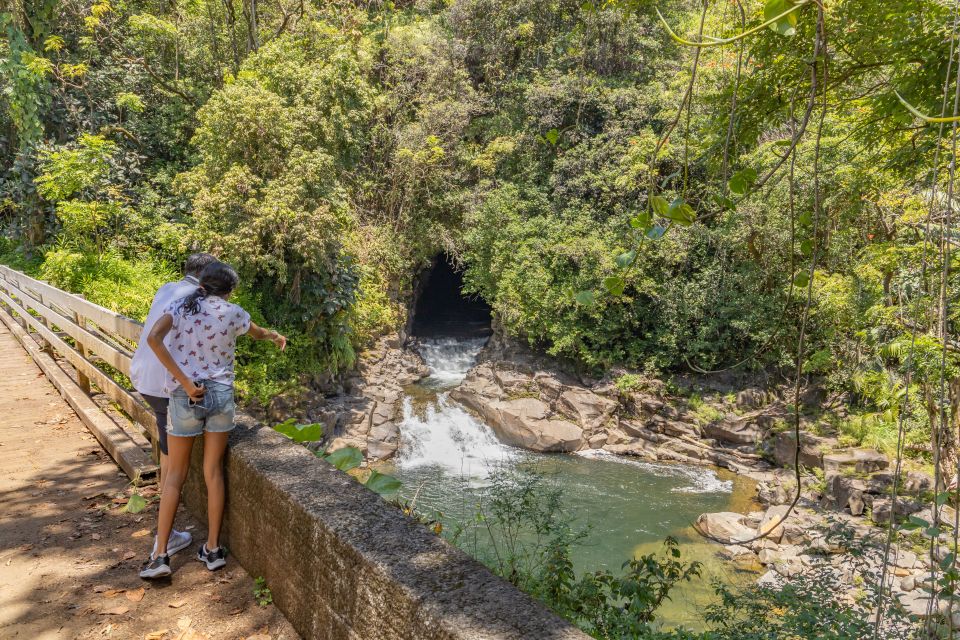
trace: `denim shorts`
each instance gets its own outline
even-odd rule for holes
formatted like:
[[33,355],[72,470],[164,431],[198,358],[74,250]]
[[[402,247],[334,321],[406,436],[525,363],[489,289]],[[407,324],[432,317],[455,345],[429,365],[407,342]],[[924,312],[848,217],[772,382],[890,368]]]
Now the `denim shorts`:
[[193,404],[183,387],[176,388],[171,394],[169,406],[169,418],[168,435],[183,437],[199,436],[204,432],[229,432],[235,428],[235,407],[233,386],[212,381],[198,381],[207,389],[202,401]]

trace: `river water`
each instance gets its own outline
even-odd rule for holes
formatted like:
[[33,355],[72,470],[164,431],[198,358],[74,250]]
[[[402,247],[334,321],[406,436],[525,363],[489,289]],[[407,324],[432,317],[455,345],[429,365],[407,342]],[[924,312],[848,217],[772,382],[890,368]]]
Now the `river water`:
[[431,376],[405,390],[400,446],[391,471],[403,482],[403,497],[415,500],[418,511],[441,520],[447,530],[471,526],[478,503],[493,474],[502,471],[537,471],[547,482],[562,488],[562,506],[577,528],[588,528],[583,543],[574,547],[572,557],[577,573],[605,568],[617,572],[629,557],[659,551],[664,537],[671,535],[680,540],[683,558],[704,562],[704,578],[676,590],[672,601],[660,610],[666,625],[702,628],[702,605],[711,599],[710,580],[717,578],[737,585],[756,578],[752,568],[738,567],[715,556],[719,546],[702,542],[689,525],[703,512],[752,510],[753,482],[720,469],[640,461],[595,451],[588,455],[542,454],[517,449],[499,442],[491,428],[448,397],[449,390],[457,386],[474,363],[485,338],[421,338],[418,348],[431,370]]

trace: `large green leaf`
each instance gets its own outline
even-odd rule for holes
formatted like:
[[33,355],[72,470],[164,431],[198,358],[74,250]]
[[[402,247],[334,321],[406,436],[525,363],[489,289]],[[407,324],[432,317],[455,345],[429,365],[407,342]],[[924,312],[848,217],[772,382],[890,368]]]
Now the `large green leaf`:
[[323,428],[321,424],[317,423],[302,425],[297,424],[294,419],[289,419],[274,426],[275,430],[296,442],[300,443],[305,442],[312,442],[320,440],[323,434]]
[[696,215],[692,207],[679,198],[671,203],[663,216],[680,224],[686,226],[691,225],[695,219]]
[[749,167],[739,171],[732,176],[728,182],[728,187],[730,191],[736,195],[743,195],[747,193],[757,178],[757,171]]
[[623,278],[619,276],[612,276],[605,278],[603,282],[604,286],[611,295],[618,296],[622,295],[626,284]]
[[[797,15],[800,9],[770,24],[769,28],[775,32],[787,36],[793,36],[796,32],[796,27],[798,20]],[[764,21],[769,20],[783,13],[796,5],[796,3],[789,0],[768,0],[764,6]]]
[[793,282],[796,287],[800,288],[804,288],[808,286],[809,282],[809,274],[805,271],[799,271],[795,276]]
[[325,459],[338,469],[342,471],[348,471],[359,466],[362,462],[363,458],[361,451],[355,447],[345,447],[324,455]]
[[653,210],[658,216],[665,217],[669,209],[669,204],[667,200],[661,196],[653,196],[651,199],[651,205]]
[[585,290],[577,293],[575,297],[576,302],[584,306],[592,306],[595,304],[596,298],[594,291],[590,290]]
[[548,131],[544,134],[544,138],[552,145],[556,145],[559,139],[560,134],[558,130],[554,128]]
[[619,255],[616,259],[616,263],[619,268],[624,269],[632,265],[636,257],[636,251],[630,251]]
[[375,470],[373,470],[365,482],[365,486],[381,495],[386,495],[394,493],[398,491],[402,485],[401,481],[390,475],[382,474]]

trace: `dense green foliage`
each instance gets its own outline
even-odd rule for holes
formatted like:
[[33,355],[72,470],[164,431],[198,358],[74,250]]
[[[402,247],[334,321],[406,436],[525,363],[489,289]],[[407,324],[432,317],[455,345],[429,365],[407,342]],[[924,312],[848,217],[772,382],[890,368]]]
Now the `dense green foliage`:
[[[0,215],[2,260],[135,318],[144,316],[153,293],[192,249],[214,250],[243,275],[239,300],[258,322],[276,326],[291,337],[287,354],[245,342],[238,359],[240,392],[263,400],[297,385],[321,385],[352,367],[358,347],[403,324],[415,277],[442,251],[464,268],[466,287],[490,303],[504,331],[594,374],[624,368],[655,374],[732,367],[797,370],[848,397],[851,413],[833,426],[846,442],[895,451],[902,425],[909,454],[927,460],[938,445],[945,466],[960,460],[954,429],[940,429],[960,414],[954,214],[951,131],[911,114],[894,89],[923,114],[950,116],[959,63],[950,4],[934,0],[884,2],[768,0],[718,3],[666,0],[658,7],[684,44],[673,40],[650,2],[638,0],[425,0],[399,2],[195,0],[189,3],[95,0],[14,0],[0,16]],[[548,502],[526,513],[552,534],[525,567],[516,553],[502,555],[496,569],[598,635],[639,635],[671,584],[692,577],[692,566],[642,559],[623,574],[575,578],[564,568],[562,550],[577,537],[553,519]],[[742,601],[727,593],[716,622],[743,622],[716,637],[786,637],[809,632],[811,590],[759,592]],[[847,637],[859,637],[858,609],[838,605],[833,620]],[[767,619],[770,607],[798,607],[778,628]]]
[[[958,392],[941,399],[940,371],[954,379],[955,278],[946,225],[949,142],[897,100],[894,87],[923,113],[938,114],[955,82],[948,74],[951,12],[940,2],[831,3],[827,6],[779,0],[711,5],[675,0],[658,7],[681,38],[730,37],[748,27],[761,27],[745,38],[698,50],[674,41],[649,2],[547,0],[372,3],[195,2],[181,5],[101,0],[15,2],[2,17],[0,123],[0,206],[6,235],[38,274],[123,312],[142,316],[149,293],[193,248],[211,249],[238,267],[243,279],[242,299],[259,319],[291,334],[289,357],[246,345],[241,360],[241,389],[263,399],[299,383],[322,383],[351,366],[358,346],[402,325],[416,275],[443,250],[463,265],[467,289],[489,302],[504,330],[594,373],[623,366],[656,374],[728,366],[801,369],[851,396],[854,414],[837,428],[850,440],[895,447],[902,398],[914,400],[904,416],[912,451],[921,457],[942,405],[957,405]],[[790,7],[796,10],[765,28],[761,22]],[[945,460],[956,461],[955,442],[947,441]]]

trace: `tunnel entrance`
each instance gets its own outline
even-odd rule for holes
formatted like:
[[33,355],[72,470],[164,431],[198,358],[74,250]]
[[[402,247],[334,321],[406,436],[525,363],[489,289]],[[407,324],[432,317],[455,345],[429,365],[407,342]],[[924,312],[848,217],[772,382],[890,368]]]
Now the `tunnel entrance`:
[[436,258],[432,267],[425,273],[421,282],[420,294],[415,302],[411,334],[418,337],[447,336],[482,337],[491,334],[491,309],[481,298],[463,294],[463,274],[456,270],[447,254],[442,254]]

